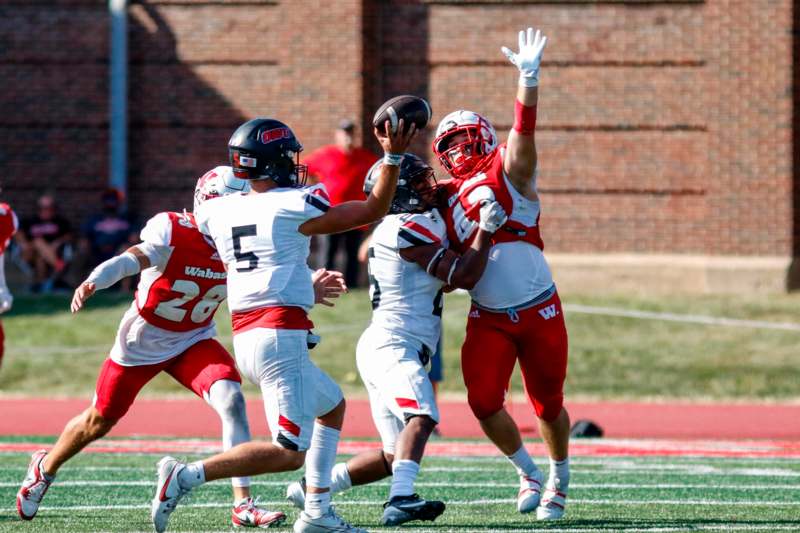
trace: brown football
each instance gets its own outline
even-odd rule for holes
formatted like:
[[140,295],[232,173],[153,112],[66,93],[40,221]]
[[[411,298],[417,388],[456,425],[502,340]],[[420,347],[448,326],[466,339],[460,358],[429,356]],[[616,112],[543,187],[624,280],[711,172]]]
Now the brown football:
[[381,133],[385,133],[384,128],[384,124],[388,119],[392,131],[396,131],[397,125],[400,119],[404,119],[405,128],[406,132],[411,123],[416,124],[416,130],[423,129],[428,123],[432,117],[431,107],[425,99],[411,95],[400,95],[390,99],[380,106],[376,112],[373,119],[373,124]]

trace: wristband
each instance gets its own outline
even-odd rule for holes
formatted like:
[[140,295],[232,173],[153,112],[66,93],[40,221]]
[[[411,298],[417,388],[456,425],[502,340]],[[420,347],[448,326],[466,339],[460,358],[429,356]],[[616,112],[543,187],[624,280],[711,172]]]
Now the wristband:
[[400,166],[404,158],[404,154],[394,154],[386,152],[385,151],[383,159],[383,164],[393,166]]
[[522,135],[532,135],[535,129],[537,113],[537,105],[527,106],[517,100],[515,102],[515,118],[513,128],[516,132]]
[[519,85],[524,87],[529,88],[537,87],[539,83],[538,76],[538,70],[534,73],[520,73],[519,81]]
[[451,285],[451,279],[453,275],[460,260],[460,258],[456,258],[453,263],[448,274],[447,281],[447,285]]
[[445,248],[440,248],[434,255],[429,262],[426,268],[426,272],[431,275],[435,275],[436,268],[437,268],[441,259],[445,252]]

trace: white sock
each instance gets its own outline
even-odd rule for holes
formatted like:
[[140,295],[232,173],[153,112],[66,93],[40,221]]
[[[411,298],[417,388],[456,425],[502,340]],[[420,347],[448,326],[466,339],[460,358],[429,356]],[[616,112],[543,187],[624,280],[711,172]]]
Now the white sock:
[[517,472],[520,477],[535,477],[540,471],[533,461],[523,444],[513,455],[507,457],[514,466]]
[[349,489],[352,487],[352,483],[346,463],[338,463],[332,468],[330,489],[332,493],[338,493]]
[[396,496],[408,496],[414,494],[414,484],[420,468],[419,464],[411,460],[395,460],[392,465],[393,469],[393,475],[389,498],[390,500]]
[[327,491],[322,493],[313,493],[307,492],[305,499],[305,506],[304,510],[307,515],[312,518],[318,518],[324,515],[329,510],[331,498],[331,491]]
[[561,461],[557,461],[551,458],[550,461],[550,469],[549,473],[548,486],[553,486],[562,492],[566,492],[568,487],[570,475],[569,468],[569,459],[567,458]]
[[[245,400],[238,382],[223,379],[213,383],[205,396],[206,400],[218,414],[222,423],[222,436],[223,450],[227,451],[234,446],[251,440],[250,430],[246,413]],[[231,482],[234,487],[250,487],[250,477],[232,477]]]
[[201,461],[198,461],[193,463],[189,463],[182,469],[178,475],[178,482],[180,486],[186,489],[193,488],[205,483],[205,474],[203,465]]
[[[330,487],[333,467],[340,435],[340,431],[315,422],[310,447],[306,454],[306,482],[308,487],[323,488]],[[321,516],[327,512],[330,504],[330,492],[320,493],[313,493],[307,492],[305,509],[307,514],[313,518]]]

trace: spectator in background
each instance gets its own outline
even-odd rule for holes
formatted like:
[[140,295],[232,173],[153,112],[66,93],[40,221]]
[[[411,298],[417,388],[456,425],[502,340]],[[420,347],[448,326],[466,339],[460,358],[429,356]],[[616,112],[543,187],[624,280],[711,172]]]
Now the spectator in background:
[[17,241],[21,248],[23,259],[34,269],[34,282],[31,288],[32,292],[47,292],[60,283],[62,275],[72,254],[72,229],[68,220],[58,214],[54,197],[50,194],[44,194],[37,200],[37,214],[23,222],[21,232],[17,233]]
[[[329,194],[332,206],[352,200],[363,200],[365,196],[363,190],[364,179],[371,166],[378,158],[372,151],[354,145],[355,124],[350,120],[341,120],[335,134],[335,144],[323,146],[309,155],[304,161],[312,178],[324,183]],[[350,287],[358,286],[359,270],[358,251],[364,232],[359,228],[342,233],[329,235],[325,269],[335,269],[335,260],[340,247],[344,246],[346,258],[344,270],[346,284]]]
[[[82,234],[79,243],[79,253],[75,259],[74,266],[71,270],[77,271],[78,276],[83,280],[90,269],[111,258],[123,252],[139,242],[137,227],[133,219],[123,212],[123,194],[115,188],[107,188],[99,195],[101,210],[90,215],[84,222],[81,229]],[[130,290],[132,278],[124,278],[121,283],[122,290]]]
[[139,242],[137,228],[132,219],[122,211],[123,196],[121,192],[114,188],[108,188],[102,192],[100,199],[102,210],[89,216],[83,224],[82,229],[81,249],[86,251],[93,267],[113,257]]

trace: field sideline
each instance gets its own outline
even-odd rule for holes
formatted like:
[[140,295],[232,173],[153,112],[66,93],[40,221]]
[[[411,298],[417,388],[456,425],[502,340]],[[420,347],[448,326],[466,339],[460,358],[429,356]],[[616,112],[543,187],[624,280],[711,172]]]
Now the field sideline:
[[[568,516],[563,522],[543,524],[514,511],[515,479],[509,463],[493,454],[470,457],[430,457],[425,460],[417,487],[422,495],[446,500],[449,508],[436,523],[402,527],[402,531],[469,532],[501,531],[505,533],[538,530],[566,533],[609,531],[663,533],[689,531],[741,531],[746,532],[797,531],[800,527],[800,455],[790,459],[776,456],[750,457],[745,455],[736,459],[704,456],[695,452],[669,456],[613,456],[574,454]],[[93,453],[80,456],[66,466],[48,494],[39,516],[33,522],[24,524],[17,520],[12,501],[29,457],[24,453],[4,452],[0,464],[0,508],[0,531],[58,532],[69,531],[151,531],[147,504],[152,495],[155,476],[154,464],[162,453]],[[169,531],[228,531],[229,487],[225,482],[213,482],[195,493],[174,513]],[[334,500],[342,515],[371,531],[390,531],[376,526],[389,487],[386,481],[337,495]],[[283,501],[284,487],[298,474],[282,474],[256,478],[253,489],[266,505],[286,511],[292,521],[297,513]],[[3,439],[0,446],[14,444],[36,447],[43,439]],[[184,458],[194,459],[178,441],[164,441],[164,449],[175,448]],[[436,447],[462,449],[471,444],[457,441],[437,441]],[[356,451],[346,441],[342,448]],[[290,530],[286,525],[276,531]]]
[[[800,390],[796,376],[796,350],[800,335],[794,326],[775,330],[737,324],[698,324],[698,316],[739,319],[749,323],[796,324],[800,295],[686,296],[596,296],[584,294],[563,294],[570,337],[570,368],[566,386],[567,398],[598,400],[616,399],[639,400],[656,399],[762,401],[790,401],[800,399]],[[112,344],[118,322],[130,300],[130,295],[101,294],[90,301],[86,310],[75,316],[68,314],[68,295],[34,298],[24,295],[16,299],[13,311],[2,318],[6,334],[6,355],[0,375],[0,394],[90,397],[99,366]],[[324,339],[311,356],[342,385],[348,395],[364,395],[364,389],[356,373],[353,353],[358,337],[369,320],[370,309],[366,291],[358,290],[341,298],[336,308],[316,308],[311,315]],[[445,393],[463,394],[458,355],[468,306],[468,297],[455,294],[446,297],[444,317],[445,343],[445,380],[441,386]],[[143,395],[188,394],[166,376],[158,377],[144,389]],[[227,310],[220,310],[217,321],[222,342],[230,347],[230,327]],[[513,383],[513,391],[522,391],[518,376]],[[606,308],[601,314],[588,314],[587,309]],[[679,316],[683,323],[670,318],[670,314]],[[248,387],[247,394],[256,394],[257,390]],[[612,316],[626,312],[633,316]]]

